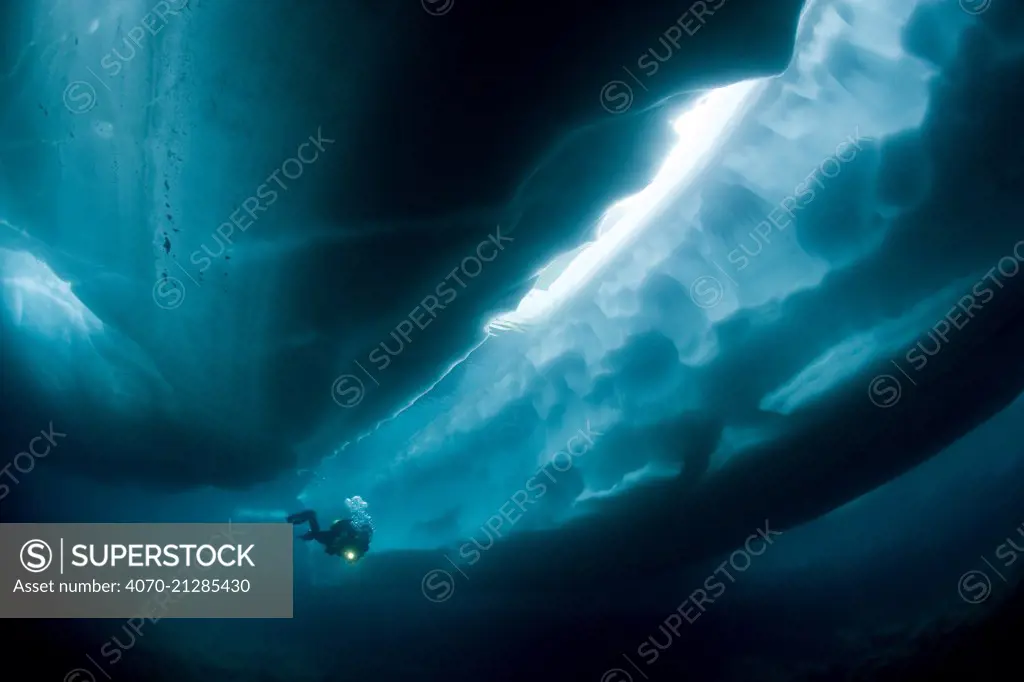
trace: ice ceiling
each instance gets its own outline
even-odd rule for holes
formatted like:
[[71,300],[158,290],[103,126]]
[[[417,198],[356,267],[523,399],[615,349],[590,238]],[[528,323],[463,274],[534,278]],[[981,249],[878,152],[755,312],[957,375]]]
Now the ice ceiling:
[[[1000,212],[953,200],[943,191],[965,171],[951,149],[972,147],[971,119],[984,107],[991,125],[1014,127],[980,85],[1020,58],[1021,47],[948,0],[810,0],[802,10],[789,65],[777,76],[717,79],[713,87],[580,130],[562,156],[535,169],[510,205],[473,203],[429,220],[409,217],[435,207],[405,184],[394,202],[336,188],[366,169],[358,130],[374,113],[365,92],[346,119],[326,120],[315,106],[321,99],[345,97],[346,78],[288,98],[243,68],[246,60],[272,62],[273,46],[253,46],[254,54],[226,57],[204,49],[236,17],[199,3],[142,38],[137,57],[115,53],[120,70],[87,80],[149,10],[138,2],[66,1],[23,12],[25,42],[4,82],[24,105],[39,86],[63,93],[32,107],[42,118],[8,112],[0,202],[0,272],[3,280],[6,392],[23,395],[21,419],[46,422],[57,414],[87,447],[76,467],[155,484],[236,486],[313,470],[302,501],[317,508],[336,508],[354,493],[370,500],[383,548],[433,547],[475,534],[498,509],[548,471],[546,494],[533,498],[516,531],[556,528],[659,480],[710,475],[752,447],[786,437],[793,413],[830,395],[873,361],[913,344],[970,284],[1010,249]],[[224,246],[215,231],[308,137],[335,139],[253,226]],[[445,277],[493,235],[497,225],[512,240],[459,287]],[[608,140],[618,134],[656,163],[628,163]],[[582,199],[582,187],[600,180],[607,164],[632,168]],[[211,270],[196,272],[189,254],[222,247]],[[436,295],[428,326],[407,322],[428,295]],[[956,218],[970,212],[993,229],[972,232]],[[254,500],[250,516],[277,514],[277,502]],[[571,446],[584,450],[565,471],[557,458]],[[68,111],[85,95],[94,98],[87,112]],[[358,14],[351,21],[372,27],[381,17]],[[987,168],[991,183],[1002,182],[1001,168]],[[442,280],[456,293],[445,301]]]

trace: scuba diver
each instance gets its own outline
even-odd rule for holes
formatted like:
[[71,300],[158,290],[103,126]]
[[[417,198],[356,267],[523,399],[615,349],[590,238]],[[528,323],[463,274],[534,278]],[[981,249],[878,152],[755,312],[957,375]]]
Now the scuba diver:
[[299,538],[305,541],[315,540],[325,546],[325,552],[330,555],[341,556],[350,564],[358,562],[368,551],[374,529],[369,514],[365,511],[367,504],[360,496],[344,500],[351,513],[351,518],[335,520],[326,531],[320,527],[315,510],[306,510],[289,515],[286,520],[293,525],[308,523],[310,529]]

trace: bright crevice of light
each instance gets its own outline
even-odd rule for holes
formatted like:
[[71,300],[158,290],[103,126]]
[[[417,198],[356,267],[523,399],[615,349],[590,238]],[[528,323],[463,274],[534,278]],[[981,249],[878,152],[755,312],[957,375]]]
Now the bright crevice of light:
[[649,224],[649,218],[662,206],[672,193],[679,191],[697,178],[724,137],[744,112],[751,97],[767,79],[754,79],[736,83],[709,91],[673,122],[673,127],[680,139],[650,184],[640,192],[617,202],[607,211],[624,210],[623,215],[611,226],[603,229],[596,239],[580,251],[548,288],[530,290],[515,310],[499,316],[487,324],[486,330],[504,330],[534,323],[544,319],[566,302],[588,282]]
[[[525,295],[515,310],[494,318],[485,327],[486,336],[451,366],[432,384],[389,417],[376,424],[374,428],[353,440],[357,443],[403,413],[430,391],[496,332],[516,331],[547,318],[586,284],[648,225],[647,220],[673,194],[697,178],[726,134],[743,114],[754,94],[768,79],[755,79],[739,82],[707,92],[673,122],[673,127],[681,141],[670,150],[666,160],[650,184],[638,193],[618,201],[607,210],[605,216],[613,212],[623,213],[615,223],[608,226],[605,219],[600,220],[597,238],[582,249],[547,289],[534,288]],[[350,443],[334,451],[335,456]]]

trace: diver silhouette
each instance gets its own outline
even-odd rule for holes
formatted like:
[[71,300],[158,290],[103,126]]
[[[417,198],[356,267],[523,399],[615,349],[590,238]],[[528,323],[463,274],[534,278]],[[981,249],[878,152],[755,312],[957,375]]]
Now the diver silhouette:
[[326,554],[344,557],[347,562],[355,564],[368,552],[374,529],[368,513],[364,510],[367,505],[358,495],[345,501],[350,510],[352,518],[335,520],[327,530],[321,529],[315,510],[305,510],[289,515],[286,520],[293,525],[308,523],[310,529],[299,538],[305,541],[316,541],[324,545]]

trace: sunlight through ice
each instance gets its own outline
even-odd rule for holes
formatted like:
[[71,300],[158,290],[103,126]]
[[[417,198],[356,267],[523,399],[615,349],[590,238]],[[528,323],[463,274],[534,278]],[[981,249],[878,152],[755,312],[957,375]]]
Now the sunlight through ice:
[[673,122],[673,127],[680,139],[650,184],[640,192],[616,203],[608,211],[625,208],[625,214],[580,252],[547,289],[532,289],[522,300],[516,310],[497,317],[486,325],[487,331],[515,328],[536,323],[548,317],[596,275],[620,251],[647,226],[649,218],[663,205],[670,195],[683,189],[697,178],[719,144],[740,118],[753,99],[752,95],[766,83],[768,79],[755,79],[736,83],[709,91]]

